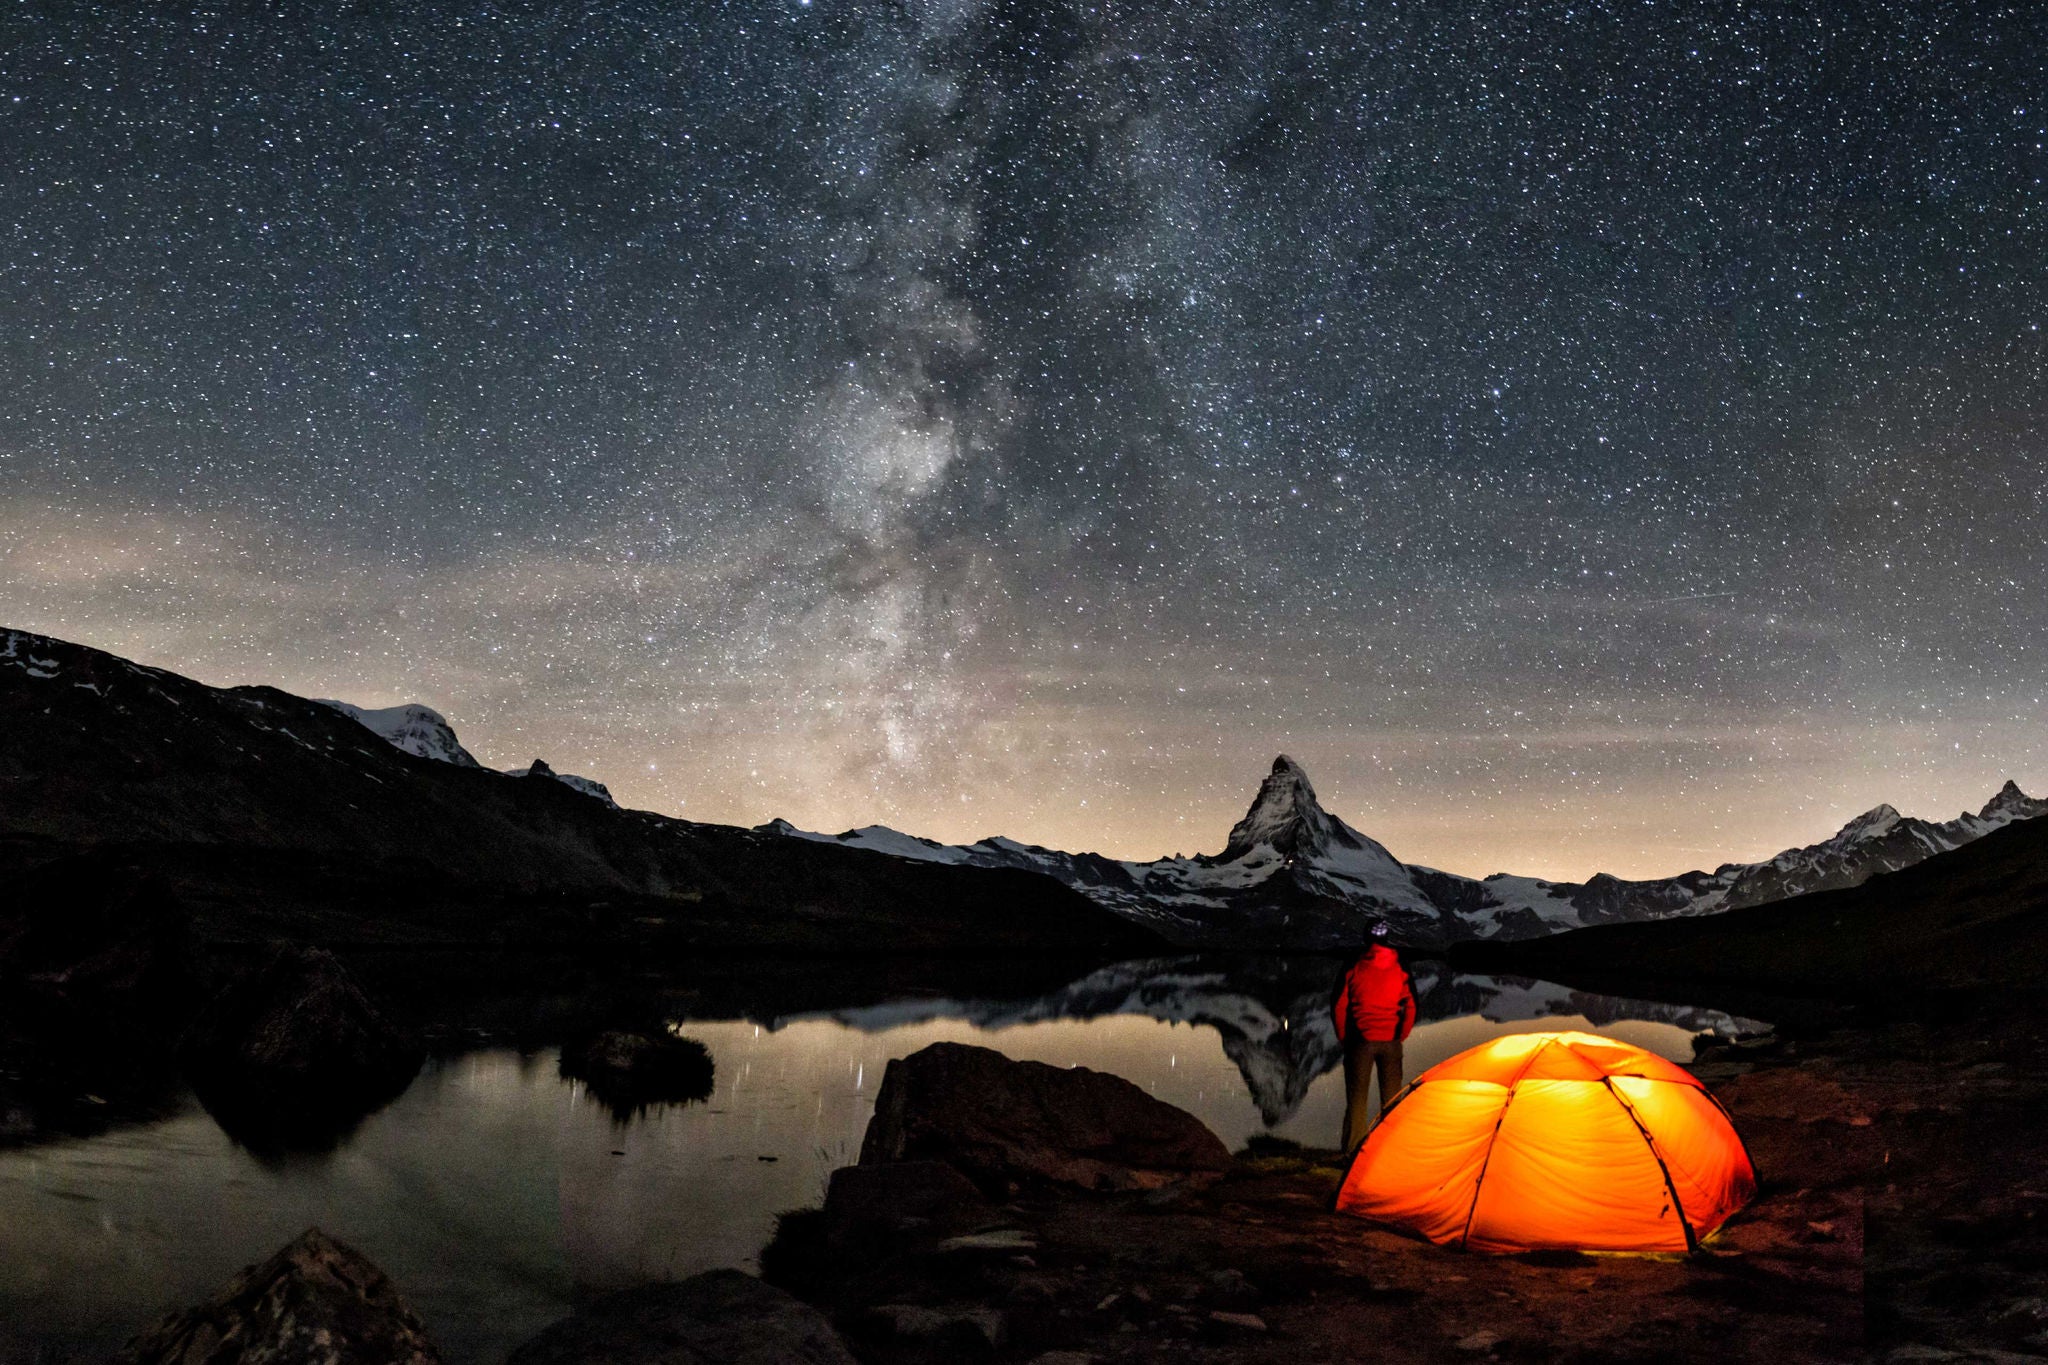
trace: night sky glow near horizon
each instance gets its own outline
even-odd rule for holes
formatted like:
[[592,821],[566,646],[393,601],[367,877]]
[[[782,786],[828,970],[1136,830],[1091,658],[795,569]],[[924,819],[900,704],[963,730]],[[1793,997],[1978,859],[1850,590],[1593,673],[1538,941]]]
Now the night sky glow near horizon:
[[0,17],[0,619],[220,682],[441,709],[484,761],[588,773],[629,803],[700,819],[1020,839],[1134,856],[1217,850],[1276,751],[1303,761],[1329,807],[1407,859],[1469,873],[1658,875],[1811,841],[1876,801],[1942,819],[2010,778],[2048,789],[2048,445],[2047,9],[1956,5],[1044,3],[470,4],[140,6],[17,4]]

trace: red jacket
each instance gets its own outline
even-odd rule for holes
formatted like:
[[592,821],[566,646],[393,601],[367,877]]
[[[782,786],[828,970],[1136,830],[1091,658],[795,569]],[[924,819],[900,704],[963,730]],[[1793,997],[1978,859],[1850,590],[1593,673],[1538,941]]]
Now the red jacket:
[[1371,1041],[1405,1040],[1415,1023],[1417,1006],[1410,977],[1392,948],[1377,945],[1367,950],[1347,971],[1340,984],[1333,1008],[1334,1025],[1340,1042],[1356,1038]]

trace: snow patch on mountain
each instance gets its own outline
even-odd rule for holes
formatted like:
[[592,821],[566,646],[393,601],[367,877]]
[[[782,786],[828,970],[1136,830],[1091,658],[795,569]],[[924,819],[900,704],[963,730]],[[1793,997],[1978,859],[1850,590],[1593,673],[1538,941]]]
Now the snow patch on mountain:
[[968,850],[909,835],[882,825],[871,825],[831,835],[801,830],[785,820],[777,819],[757,828],[766,833],[785,835],[817,842],[834,843],[913,860],[963,864],[972,861]]
[[[1543,879],[1500,873],[1487,877],[1481,884],[1499,907],[1512,907],[1525,910],[1547,926],[1559,930],[1579,926],[1579,912],[1569,898],[1570,888]],[[1457,874],[1438,874],[1449,877]]]
[[27,637],[18,632],[8,631],[5,649],[0,651],[0,661],[22,670],[30,677],[40,679],[51,679],[58,676],[58,662],[55,658],[44,659],[36,657],[29,642],[34,637]]
[[334,699],[316,699],[319,703],[350,717],[401,750],[417,757],[451,763],[461,767],[478,768],[482,766],[459,742],[451,725],[440,713],[419,703],[411,703],[385,708],[365,708]]

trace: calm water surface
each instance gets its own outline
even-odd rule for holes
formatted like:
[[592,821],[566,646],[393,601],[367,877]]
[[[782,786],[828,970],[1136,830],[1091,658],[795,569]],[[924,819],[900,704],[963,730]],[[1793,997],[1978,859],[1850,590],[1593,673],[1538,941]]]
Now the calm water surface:
[[[579,1086],[558,1078],[554,1051],[483,1050],[429,1063],[408,1091],[329,1154],[263,1162],[235,1144],[196,1103],[156,1123],[0,1153],[0,1363],[98,1358],[164,1310],[205,1299],[229,1275],[315,1224],[361,1249],[393,1276],[452,1362],[491,1362],[592,1292],[724,1266],[752,1267],[779,1211],[818,1203],[831,1170],[856,1158],[886,1063],[939,1040],[984,1044],[1016,1057],[1108,1070],[1199,1116],[1233,1149],[1258,1132],[1331,1147],[1341,1122],[1342,1084],[1320,983],[1175,971],[1150,964],[1100,972],[1054,995],[1018,1003],[922,999],[772,1021],[687,1019],[683,1031],[709,1045],[718,1071],[713,1097],[619,1122]],[[1719,1014],[1580,995],[1547,984],[1419,974],[1427,1016],[1408,1044],[1409,1075],[1499,1033],[1561,1027],[1596,1029],[1683,1061],[1696,1031],[1754,1026]]]

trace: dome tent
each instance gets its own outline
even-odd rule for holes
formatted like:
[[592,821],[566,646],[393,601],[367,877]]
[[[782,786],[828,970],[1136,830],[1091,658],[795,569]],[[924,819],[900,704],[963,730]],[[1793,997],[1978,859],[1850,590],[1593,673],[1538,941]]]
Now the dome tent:
[[1756,1178],[1747,1151],[1719,1103],[1684,1069],[1633,1045],[1584,1032],[1506,1034],[1425,1071],[1399,1095],[1354,1157],[1338,1194],[1337,1209],[1418,1233],[1433,1242],[1495,1252],[1559,1249],[1622,1251],[1689,1251],[1753,1196]]

